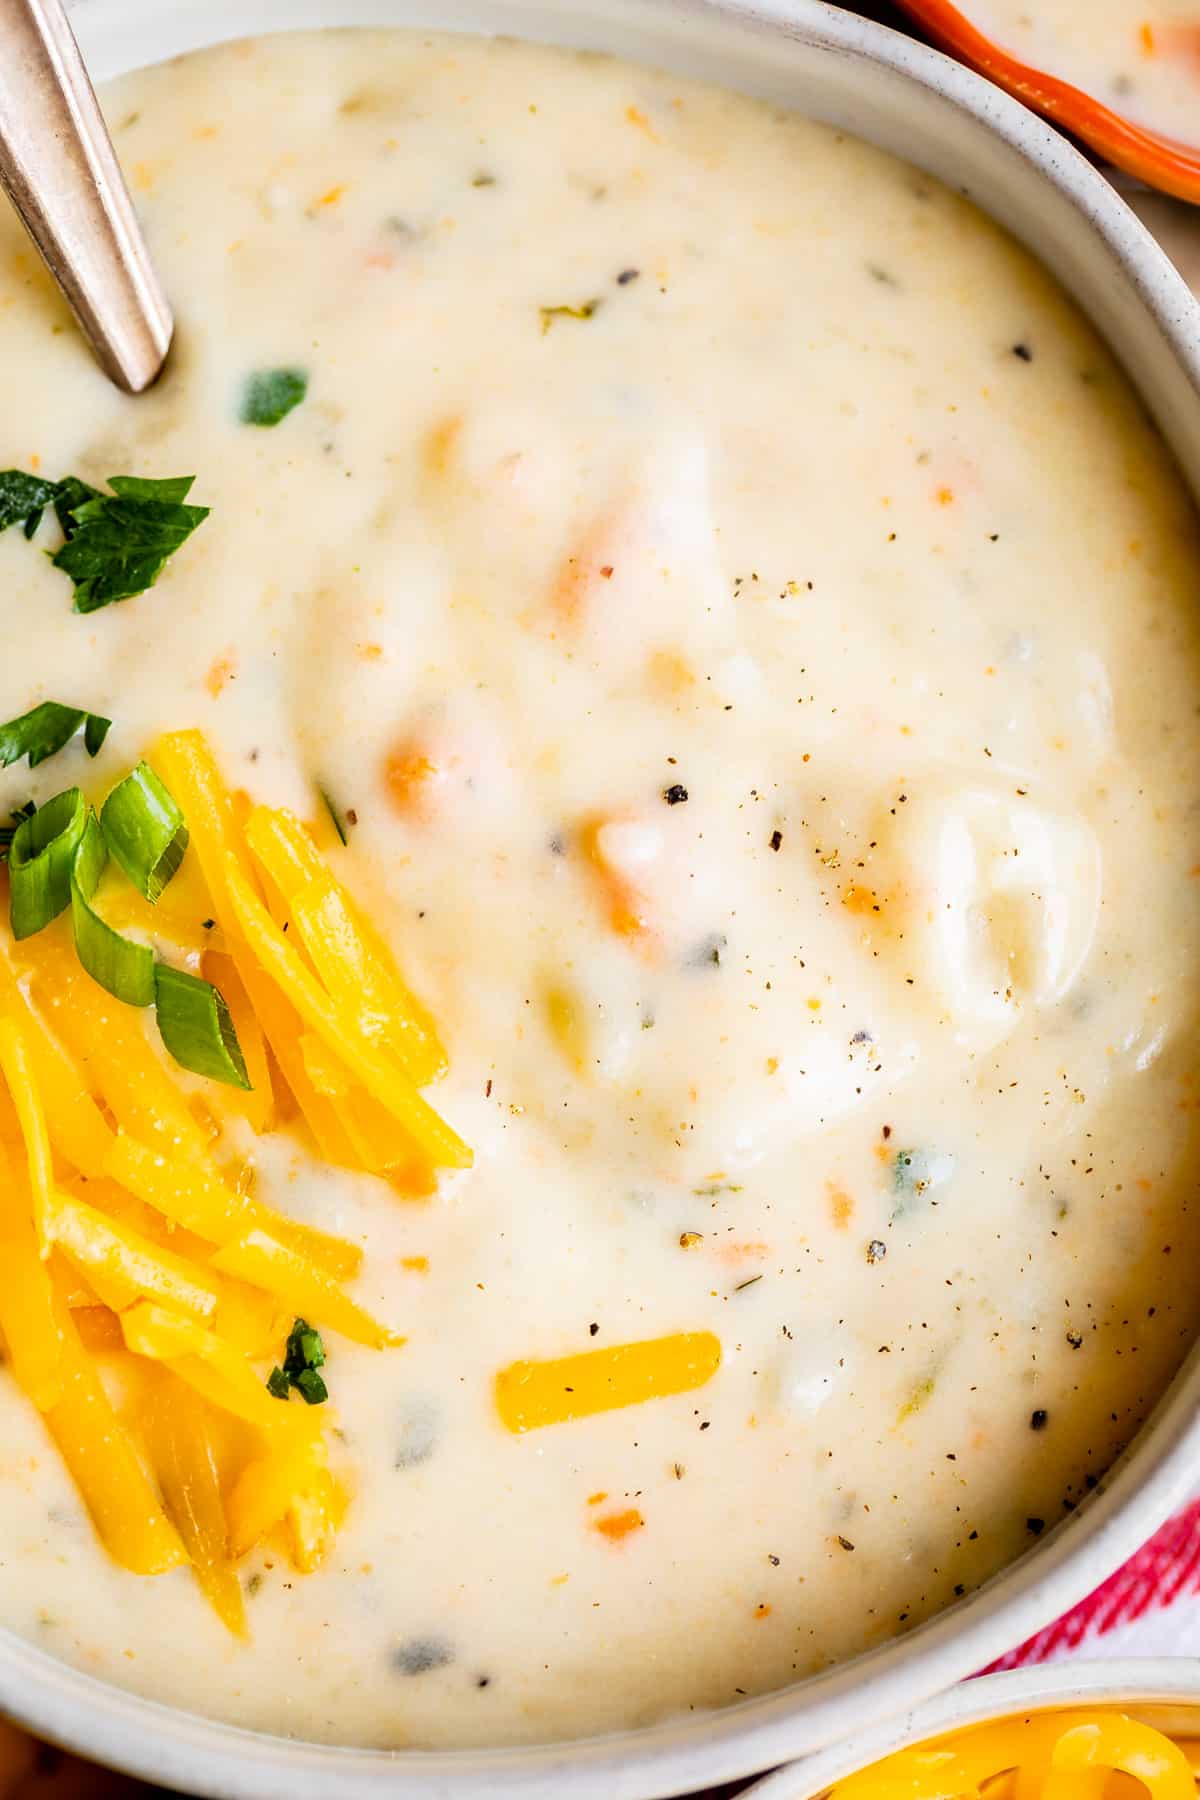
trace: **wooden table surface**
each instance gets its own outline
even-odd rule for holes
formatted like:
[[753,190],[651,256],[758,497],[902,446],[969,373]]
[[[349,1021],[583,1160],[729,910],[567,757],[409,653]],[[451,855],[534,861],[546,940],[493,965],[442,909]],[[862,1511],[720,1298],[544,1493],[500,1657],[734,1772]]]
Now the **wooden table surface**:
[[[165,1790],[95,1768],[35,1741],[0,1720],[0,1800],[172,1800]],[[1131,187],[1125,195],[1162,243],[1194,288],[1200,294],[1200,210]],[[866,0],[855,9],[891,25],[902,24],[897,8],[881,0],[874,4]],[[731,1800],[742,1784],[734,1784],[694,1798],[698,1800]]]

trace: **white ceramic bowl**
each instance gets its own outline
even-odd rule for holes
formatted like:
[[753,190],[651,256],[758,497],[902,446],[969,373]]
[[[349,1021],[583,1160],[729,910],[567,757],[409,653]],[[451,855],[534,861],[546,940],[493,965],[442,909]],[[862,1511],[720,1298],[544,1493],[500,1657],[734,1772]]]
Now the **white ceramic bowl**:
[[1008,1717],[1081,1706],[1107,1705],[1124,1711],[1172,1737],[1200,1737],[1200,1660],[1193,1658],[1160,1658],[1103,1662],[1089,1662],[1024,1669],[967,1682],[911,1712],[857,1733],[853,1744],[837,1745],[775,1773],[745,1792],[744,1800],[819,1800],[832,1783],[860,1771],[881,1757],[954,1731]]
[[[1135,218],[1096,172],[1039,119],[939,53],[814,0],[89,0],[79,0],[73,17],[97,79],[223,38],[282,27],[392,23],[512,34],[611,51],[745,90],[860,134],[964,190],[1044,259],[1111,341],[1196,487],[1200,486],[1200,321],[1195,302]],[[1200,1470],[1200,1359],[1194,1357],[1130,1453],[1082,1508],[1005,1574],[907,1637],[792,1688],[721,1711],[603,1740],[494,1752],[387,1754],[299,1744],[242,1732],[108,1688],[0,1632],[0,1707],[58,1743],[185,1791],[242,1800],[358,1800],[365,1795],[593,1800],[651,1800],[771,1767],[857,1732],[863,1720],[896,1716],[1004,1652],[1083,1596],[1136,1548],[1183,1498]],[[180,1693],[186,1695],[186,1651],[181,1651]]]

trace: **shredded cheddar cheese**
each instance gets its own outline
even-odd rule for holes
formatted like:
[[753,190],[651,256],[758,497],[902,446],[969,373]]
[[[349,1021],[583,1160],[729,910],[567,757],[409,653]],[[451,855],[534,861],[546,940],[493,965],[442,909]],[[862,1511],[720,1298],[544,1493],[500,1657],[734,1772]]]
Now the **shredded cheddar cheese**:
[[[293,1318],[316,1317],[324,1328],[380,1350],[404,1342],[343,1291],[363,1260],[360,1248],[271,1209],[219,1161],[221,1122],[159,1056],[136,1016],[83,972],[61,922],[18,944],[0,933],[0,1168],[8,1198],[0,1213],[0,1330],[14,1378],[43,1418],[114,1561],[149,1575],[189,1562],[202,1592],[234,1636],[247,1635],[238,1560],[273,1533],[302,1573],[315,1569],[334,1540],[347,1504],[329,1465],[325,1428],[333,1415],[288,1399],[264,1379]],[[234,802],[198,732],[165,738],[159,756],[187,816],[195,850],[187,871],[191,904],[179,917],[210,916],[207,943],[187,924],[175,948],[214,967],[232,1009],[253,1086],[225,1100],[258,1133],[281,1127],[298,1112],[330,1160],[379,1175],[407,1193],[428,1191],[437,1168],[467,1166],[472,1153],[417,1090],[444,1073],[447,1062],[432,1022],[403,983],[387,949],[336,879],[310,834],[291,815]],[[127,1402],[118,1418],[100,1370],[115,1364]],[[176,915],[151,911],[155,930],[170,940]]]
[[900,1752],[835,1785],[828,1800],[979,1800],[983,1791],[992,1800],[1104,1800],[1110,1790],[1110,1777],[1131,1777],[1150,1800],[1195,1800],[1196,1788],[1192,1766],[1183,1748],[1151,1727],[1114,1710],[1090,1709],[1020,1716],[971,1729]]

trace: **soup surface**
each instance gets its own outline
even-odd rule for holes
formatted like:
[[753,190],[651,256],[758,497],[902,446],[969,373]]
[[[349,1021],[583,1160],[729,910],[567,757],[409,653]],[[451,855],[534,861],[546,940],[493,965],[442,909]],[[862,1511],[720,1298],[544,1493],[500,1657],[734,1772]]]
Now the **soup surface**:
[[1200,143],[1200,5],[1197,0],[1156,0],[1149,6],[1138,0],[978,0],[962,10],[998,44],[1036,68],[1073,84],[1133,122],[1191,145]]
[[[990,1576],[1072,1512],[1144,1418],[1190,1345],[1196,1316],[1195,1037],[1200,996],[1197,535],[1183,488],[1108,353],[1042,270],[964,200],[859,142],[748,100],[620,63],[506,43],[350,32],[237,44],[123,79],[103,99],[180,322],[169,372],[145,399],[123,399],[97,373],[14,224],[0,221],[0,464],[83,476],[192,474],[211,516],[150,593],[80,618],[60,573],[13,529],[0,538],[0,713],[64,699],[115,721],[94,765],[79,748],[0,777],[6,809],[77,780],[101,792],[167,729],[203,727],[231,786],[309,818],[320,786],[349,822],[337,869],[387,934],[450,1049],[437,1105],[475,1149],[475,1165],[422,1202],[327,1166],[291,1131],[257,1139],[213,1106],[271,1203],[367,1247],[360,1297],[409,1338],[381,1353],[326,1336],[349,1513],[325,1565],[307,1577],[260,1550],[243,1567],[253,1642],[229,1638],[184,1571],[145,1581],[109,1562],[34,1410],[0,1371],[0,1619],[42,1648],[141,1693],[267,1730],[387,1747],[527,1740],[635,1725],[785,1684],[900,1634]],[[493,1381],[504,1366],[683,1331],[716,1333],[723,1365],[696,1391],[516,1436],[499,1419]],[[307,397],[271,430],[239,422],[247,376],[281,366],[307,373]]]

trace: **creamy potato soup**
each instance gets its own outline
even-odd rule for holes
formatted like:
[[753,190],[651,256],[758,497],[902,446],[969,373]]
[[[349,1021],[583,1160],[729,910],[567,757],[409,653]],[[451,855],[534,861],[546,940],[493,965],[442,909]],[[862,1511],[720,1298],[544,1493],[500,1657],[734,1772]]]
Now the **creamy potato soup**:
[[[182,808],[193,838],[158,927],[122,926],[181,968],[249,979],[250,918],[317,1022],[276,1029],[254,982],[235,1020],[250,1062],[256,1008],[276,1059],[258,1129],[249,1097],[172,1064],[144,1012],[110,999],[68,959],[67,921],[4,949],[20,986],[82,1074],[107,1178],[96,1182],[48,1091],[53,1260],[133,1456],[189,1544],[177,1477],[139,1380],[164,1366],[237,1413],[320,1423],[340,1526],[321,1559],[247,1525],[244,1468],[204,1591],[163,1535],[152,1552],[69,1453],[74,1422],[0,1370],[0,1619],[32,1643],[103,1679],[243,1725],[354,1744],[448,1746],[552,1738],[645,1724],[793,1682],[913,1628],[1068,1520],[1151,1409],[1193,1340],[1197,1278],[1195,1037],[1200,1000],[1198,537],[1181,482],[1110,356],[1045,272],[964,199],[844,134],[666,73],[512,43],[352,31],[236,44],[120,80],[102,98],[179,321],[169,369],[144,399],[123,398],[98,373],[14,223],[0,220],[0,465],[55,480],[195,476],[189,502],[211,509],[148,592],[76,613],[53,508],[0,536],[3,718],[52,700],[113,721],[94,761],[81,740],[0,776],[4,813],[78,784],[98,804],[144,754]],[[350,1039],[310,997],[339,990],[286,884],[238,902],[200,795],[221,792],[230,844],[295,815],[438,1027],[450,1072],[424,1090],[450,1145],[427,1180],[352,1172],[304,1123],[352,1091],[329,1046],[378,1094],[383,1038]],[[216,1384],[215,1336],[136,1296],[169,1289],[68,1237],[65,1194],[127,1223],[167,1212],[194,1295],[251,1267],[180,1193],[202,1153],[221,1182],[366,1254],[344,1288],[405,1343],[354,1343],[362,1317],[312,1284],[281,1287],[323,1340],[328,1403],[308,1415],[294,1387],[318,1372],[311,1345],[260,1351],[246,1395]],[[137,1120],[182,1094],[188,1122],[137,1174],[110,1157],[156,1139]],[[123,1072],[152,1054],[162,1103]],[[115,872],[96,902],[118,924]]]
[[1200,0],[1032,0],[981,0],[967,9],[972,20],[998,44],[1035,67],[1076,86],[1135,123],[1192,145],[1200,143]]

